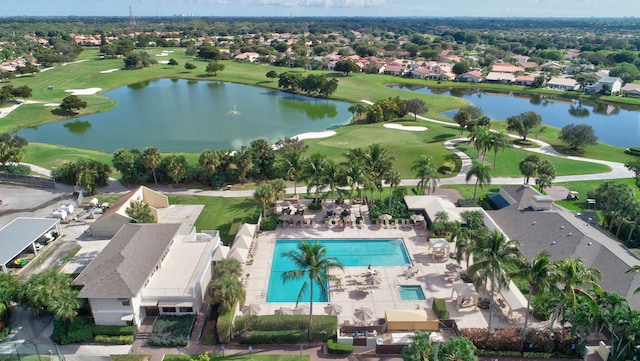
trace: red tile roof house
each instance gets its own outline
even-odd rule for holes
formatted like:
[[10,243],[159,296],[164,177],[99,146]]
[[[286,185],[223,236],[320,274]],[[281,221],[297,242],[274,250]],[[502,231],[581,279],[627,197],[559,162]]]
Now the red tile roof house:
[[532,86],[534,81],[536,77],[533,75],[522,75],[517,77],[516,76],[515,85],[522,86]]
[[252,63],[253,62],[260,56],[260,54],[253,52],[245,52],[235,56],[234,59],[237,61],[245,62],[247,61]]
[[387,75],[395,75],[400,76],[404,75],[405,67],[398,65],[389,65],[383,68],[383,73]]
[[428,75],[432,73],[432,71],[426,68],[422,67],[418,67],[411,70],[409,74],[412,78],[425,79]]
[[492,72],[509,73],[524,72],[525,69],[520,66],[516,66],[509,63],[497,63],[492,65]]
[[482,81],[484,77],[480,71],[472,71],[462,74],[459,75],[455,78],[460,82],[468,82],[477,83]]
[[222,245],[217,231],[210,231],[206,233],[196,233],[194,227],[176,223],[142,224],[129,223],[122,227],[95,259],[86,267],[74,281],[74,285],[82,287],[77,298],[84,298],[88,300],[96,325],[140,325],[145,318],[165,314],[176,315],[197,313],[202,305],[207,292],[206,288],[212,277],[212,257],[215,250]]

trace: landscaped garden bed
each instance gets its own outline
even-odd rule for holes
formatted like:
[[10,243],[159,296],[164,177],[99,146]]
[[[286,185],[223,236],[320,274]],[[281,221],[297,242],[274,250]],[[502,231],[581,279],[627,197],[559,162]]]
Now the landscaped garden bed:
[[192,328],[195,320],[195,315],[183,315],[179,316],[161,315],[156,320],[150,337],[147,344],[154,346],[170,346],[174,347],[179,346],[184,347],[188,345]]

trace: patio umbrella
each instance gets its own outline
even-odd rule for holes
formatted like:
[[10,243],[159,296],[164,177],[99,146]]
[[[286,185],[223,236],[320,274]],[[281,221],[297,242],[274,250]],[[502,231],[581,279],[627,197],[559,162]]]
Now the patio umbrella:
[[372,275],[374,276],[367,277],[366,279],[366,283],[369,285],[377,286],[381,284],[382,283],[382,279],[378,276]]
[[293,313],[299,315],[309,314],[310,310],[310,309],[309,305],[305,304],[300,304],[293,309]]
[[338,304],[328,304],[328,305],[324,307],[325,312],[326,314],[335,316],[339,315],[342,311],[342,306]]
[[277,315],[293,315],[293,310],[290,308],[281,307],[278,309],[276,309],[274,313]]
[[281,221],[288,221],[290,217],[290,215],[286,214],[282,214],[277,218]]
[[242,312],[245,315],[256,315],[260,312],[261,308],[258,304],[251,303],[244,306],[243,305]]
[[424,216],[420,214],[415,214],[410,216],[410,219],[415,222],[420,222],[424,221]]
[[384,221],[388,221],[392,219],[393,217],[391,215],[387,214],[383,214],[379,216],[379,219]]
[[373,316],[373,312],[370,308],[366,307],[361,307],[363,308],[357,308],[354,313],[354,316],[359,320],[366,321],[370,320]]

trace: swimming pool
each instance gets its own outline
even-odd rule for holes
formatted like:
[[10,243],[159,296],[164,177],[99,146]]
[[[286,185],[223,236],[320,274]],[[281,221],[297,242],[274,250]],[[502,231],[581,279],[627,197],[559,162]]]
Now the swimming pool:
[[421,286],[417,285],[414,286],[407,285],[398,287],[398,292],[401,300],[427,300],[423,290]]
[[[327,249],[326,257],[335,257],[346,267],[365,267],[370,264],[374,267],[405,266],[412,264],[402,239],[323,239],[317,241]],[[289,258],[281,256],[282,254],[296,249],[299,242],[306,241],[313,242],[317,240],[285,239],[276,240],[266,300],[268,302],[296,302],[299,291],[306,279],[290,280],[285,284],[282,280],[282,273],[294,269],[294,265]],[[320,284],[315,284],[314,289],[314,302],[325,302],[329,299],[320,293]],[[310,302],[308,293],[302,296],[301,302]]]

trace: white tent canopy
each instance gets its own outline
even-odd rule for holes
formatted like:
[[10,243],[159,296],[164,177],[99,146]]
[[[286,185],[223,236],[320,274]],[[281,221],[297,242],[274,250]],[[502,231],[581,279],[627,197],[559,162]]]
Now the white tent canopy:
[[458,309],[463,303],[467,304],[464,300],[468,300],[477,306],[479,297],[479,294],[477,293],[473,284],[467,283],[458,283],[452,285],[452,297],[454,296],[454,292],[457,295],[456,302]]
[[244,223],[238,230],[236,234],[236,238],[238,236],[247,236],[253,238],[255,235],[257,226],[252,224]]
[[239,248],[249,249],[253,240],[251,237],[243,235],[237,235],[232,245],[232,249]]
[[224,246],[220,245],[215,250],[212,257],[212,260],[217,262],[226,259],[230,249],[228,246]]
[[228,258],[233,258],[241,262],[241,263],[245,263],[247,259],[249,251],[248,249],[240,248],[233,248],[228,255]]

